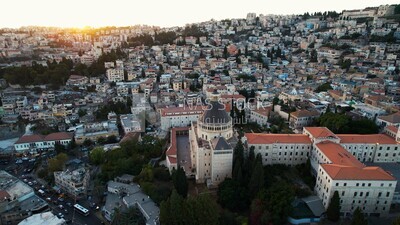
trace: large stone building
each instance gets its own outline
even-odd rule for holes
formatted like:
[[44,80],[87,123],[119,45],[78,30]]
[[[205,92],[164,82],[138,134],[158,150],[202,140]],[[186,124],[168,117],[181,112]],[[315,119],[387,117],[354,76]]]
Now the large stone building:
[[192,122],[189,132],[189,144],[190,148],[191,164],[197,183],[202,183],[206,182],[209,187],[217,185],[227,177],[231,177],[232,172],[233,150],[234,137],[232,119],[225,110],[225,106],[219,102],[218,102],[220,95],[214,91],[209,106],[199,118],[196,122]]
[[351,215],[358,206],[368,215],[383,216],[388,214],[393,199],[398,197],[399,193],[395,191],[397,181],[395,177],[378,166],[366,166],[362,162],[370,163],[375,162],[381,163],[400,162],[400,157],[397,152],[400,146],[400,129],[398,129],[396,135],[378,134],[365,135],[349,134],[336,135],[325,127],[305,127],[302,134],[262,134],[246,133],[243,138],[247,151],[254,149],[255,154],[261,154],[264,165],[281,164],[292,166],[297,164],[306,163],[310,159],[312,171],[316,178],[315,192],[321,199],[326,209],[335,191],[339,193],[341,200],[341,212],[343,216]]

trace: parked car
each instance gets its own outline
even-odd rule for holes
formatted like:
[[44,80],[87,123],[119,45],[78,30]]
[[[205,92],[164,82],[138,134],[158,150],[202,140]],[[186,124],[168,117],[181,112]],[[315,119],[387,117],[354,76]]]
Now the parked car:
[[18,164],[22,164],[24,162],[20,159],[18,159],[18,161],[17,159],[15,163]]
[[57,206],[62,210],[63,208],[64,210],[64,206],[62,205]]

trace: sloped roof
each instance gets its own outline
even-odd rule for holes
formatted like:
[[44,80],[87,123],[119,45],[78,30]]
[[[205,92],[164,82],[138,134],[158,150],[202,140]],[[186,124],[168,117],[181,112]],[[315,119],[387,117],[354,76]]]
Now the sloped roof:
[[213,149],[216,150],[225,150],[232,149],[232,148],[227,142],[224,137],[216,137],[218,138],[214,138],[211,142],[212,142]]
[[337,138],[337,136],[331,131],[328,128],[324,127],[304,127],[304,129],[308,131],[314,138],[323,138],[332,137]]
[[254,133],[245,133],[245,137],[247,138],[247,142],[250,144],[263,144],[284,143],[293,143],[306,144],[310,144],[312,143],[310,139],[307,135],[301,134],[274,134]]
[[317,196],[310,196],[308,197],[302,198],[301,200],[306,203],[310,210],[313,212],[314,216],[320,217],[325,211],[325,209],[323,205],[322,200]]
[[204,123],[219,124],[223,123],[227,123],[231,121],[231,117],[228,114],[225,109],[225,106],[217,101],[212,101],[204,112],[201,118],[201,121]]
[[359,161],[351,154],[339,144],[329,141],[325,141],[317,144],[316,145],[317,148],[334,164],[344,165],[349,166],[359,167],[361,168],[366,166]]
[[377,144],[375,143],[384,144],[397,144],[397,142],[391,137],[387,135],[383,134],[360,135],[357,134],[338,134],[337,137],[339,137],[341,141],[339,142],[342,143],[366,143]]
[[361,168],[357,167],[349,166],[334,164],[321,164],[321,166],[329,175],[332,179],[337,180],[385,180],[392,181],[396,180],[394,177],[379,167],[365,167]]
[[379,116],[378,118],[385,121],[392,123],[400,123],[400,112],[395,113],[390,115],[384,116]]
[[34,134],[35,135],[25,135],[18,139],[18,141],[14,144],[29,143],[45,141],[50,141],[65,140],[72,139],[73,137],[73,133],[63,132],[55,132],[57,133],[52,133],[48,135],[47,136]]

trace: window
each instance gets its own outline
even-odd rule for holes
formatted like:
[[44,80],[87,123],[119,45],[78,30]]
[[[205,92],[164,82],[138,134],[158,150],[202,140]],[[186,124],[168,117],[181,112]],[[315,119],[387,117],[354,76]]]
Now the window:
[[390,192],[387,192],[386,197],[389,197],[390,196]]
[[347,186],[347,183],[344,183],[344,186]]
[[359,185],[359,183],[356,183],[357,188]]
[[345,191],[342,191],[342,196],[346,195],[345,194]]
[[354,197],[358,196],[357,195],[357,192],[354,192]]

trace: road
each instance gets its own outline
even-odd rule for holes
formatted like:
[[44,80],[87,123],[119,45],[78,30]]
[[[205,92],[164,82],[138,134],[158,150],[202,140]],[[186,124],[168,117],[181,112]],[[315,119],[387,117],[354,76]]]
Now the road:
[[[59,215],[60,212],[64,218],[69,224],[84,225],[98,225],[103,224],[101,220],[94,214],[97,213],[96,208],[90,208],[90,201],[87,199],[76,200],[69,197],[65,195],[63,197],[63,201],[60,201],[59,198],[62,194],[57,193],[49,186],[43,181],[39,179],[37,179],[33,173],[28,171],[33,168],[35,162],[30,162],[27,160],[22,161],[22,163],[16,164],[16,158],[13,158],[8,164],[4,164],[0,165],[0,170],[5,170],[22,181],[26,183],[33,188],[36,194],[47,202],[51,210],[55,215]],[[77,203],[88,209],[89,209],[89,215],[85,216],[77,212],[73,208],[73,204]],[[38,192],[40,189],[46,191],[43,195]],[[62,208],[59,206],[62,205]]]

